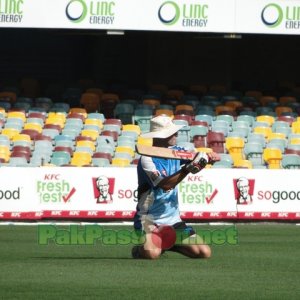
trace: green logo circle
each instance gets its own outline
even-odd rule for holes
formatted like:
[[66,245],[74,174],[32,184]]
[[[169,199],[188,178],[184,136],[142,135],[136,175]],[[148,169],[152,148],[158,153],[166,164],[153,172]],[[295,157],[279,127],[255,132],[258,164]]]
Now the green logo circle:
[[[166,1],[168,2],[164,2],[160,7],[158,11],[158,15],[159,19],[163,24],[168,25],[173,25],[179,20],[180,16],[180,9],[176,2],[170,1]],[[166,18],[166,17],[162,15],[162,9],[168,6],[169,6],[170,6],[174,8],[175,10],[174,16],[173,16],[170,18]]]
[[[271,28],[274,28],[280,25],[283,19],[283,11],[281,7],[278,4],[272,3],[264,7],[263,11],[262,9],[261,18],[262,20],[265,25]],[[272,21],[268,21],[265,14],[267,13],[265,12],[271,8],[275,8],[277,12],[277,16],[276,20]]]
[[[68,18],[70,20],[75,23],[79,23],[83,21],[85,18],[87,14],[87,7],[86,3],[82,0],[71,0],[67,6],[66,7],[66,15]],[[74,17],[70,12],[70,5],[74,3],[77,2],[82,6],[81,14],[78,16]]]

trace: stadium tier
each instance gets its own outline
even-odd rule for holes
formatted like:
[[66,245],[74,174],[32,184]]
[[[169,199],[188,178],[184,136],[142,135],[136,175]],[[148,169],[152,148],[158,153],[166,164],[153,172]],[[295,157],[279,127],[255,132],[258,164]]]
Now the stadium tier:
[[[122,93],[110,89],[106,90],[91,86],[84,88],[67,88],[62,92],[60,101],[55,101],[49,96],[28,97],[28,94],[4,89],[0,92],[0,150],[1,166],[29,166],[34,167],[45,166],[117,166],[121,167],[136,166],[139,157],[135,149],[136,144],[144,144],[151,145],[152,141],[141,137],[142,133],[149,131],[151,118],[162,114],[171,116],[174,123],[184,125],[179,132],[177,140],[178,145],[188,150],[203,151],[214,151],[224,155],[220,162],[206,168],[254,168],[279,169],[300,168],[300,116],[299,88],[294,88],[277,97],[266,95],[260,90],[230,91],[224,86],[211,86],[199,89],[194,84],[184,89],[174,89],[161,84],[149,86],[148,90],[132,89],[123,89]],[[229,155],[231,159],[229,164],[227,159]],[[78,104],[72,107],[72,103]]]

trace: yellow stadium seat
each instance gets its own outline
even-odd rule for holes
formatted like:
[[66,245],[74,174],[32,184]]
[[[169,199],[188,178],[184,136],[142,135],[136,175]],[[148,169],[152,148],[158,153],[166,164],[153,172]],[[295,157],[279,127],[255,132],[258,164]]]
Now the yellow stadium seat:
[[253,130],[254,133],[263,134],[266,140],[269,140],[269,136],[271,135],[272,131],[271,127],[266,127],[258,126],[259,127],[255,127]]
[[24,112],[20,111],[12,111],[7,113],[7,118],[17,118],[21,119],[25,124],[26,119],[26,116]]
[[243,168],[252,169],[253,167],[253,165],[251,161],[250,160],[242,159],[238,159],[234,161],[234,167],[237,168]]
[[56,113],[50,112],[52,113],[49,113],[46,120],[45,119],[45,124],[51,124],[58,125],[62,128],[60,129],[64,128],[66,120],[66,115],[62,113]]
[[140,125],[132,124],[125,124],[124,126],[123,124],[122,131],[132,131],[136,133],[138,137],[140,135],[141,131],[141,130],[139,126]]
[[245,159],[244,153],[244,149],[245,143],[244,139],[239,137],[227,137],[225,140],[225,147],[232,158],[234,162],[236,161]]
[[80,133],[81,136],[85,136],[90,137],[94,140],[92,141],[96,141],[96,140],[99,135],[99,132],[97,130],[87,129],[83,129]]
[[264,161],[268,164],[268,168],[271,169],[280,169],[281,167],[282,153],[280,149],[276,148],[265,148],[263,152],[263,157]]
[[261,115],[256,117],[256,121],[261,122],[269,123],[268,124],[269,126],[273,126],[271,125],[275,122],[275,118],[273,116],[265,115]]
[[20,134],[20,133],[18,134],[13,136],[12,140],[13,142],[20,141],[25,141],[32,142],[32,141],[29,135],[25,134]]
[[140,136],[137,138],[137,144],[142,145],[152,146],[152,139],[150,138],[144,138]]
[[86,147],[90,148],[94,153],[96,146],[95,148],[95,143],[92,141],[82,140],[80,140],[76,142],[76,146],[81,147]]
[[292,133],[300,133],[300,121],[296,120],[298,121],[295,121],[293,122],[291,127],[292,129]]
[[42,127],[40,124],[36,123],[26,123],[24,124],[24,128],[25,130],[30,129],[32,129],[38,131],[40,133],[42,133],[43,128]]
[[10,151],[9,147],[4,145],[0,145],[0,158],[2,158],[6,161],[4,162],[8,162],[10,157]]
[[3,128],[1,134],[6,135],[8,136],[10,140],[12,140],[14,136],[19,134],[20,131],[18,129],[12,128]]
[[118,146],[115,148],[115,152],[122,152],[129,153],[133,158],[135,154],[135,152],[131,147],[127,146]]
[[112,158],[112,162],[111,164],[112,166],[121,167],[125,167],[130,166],[130,161],[129,159],[121,158]]
[[291,138],[289,143],[293,145],[299,145],[300,143],[300,137],[294,137],[296,138]]
[[194,149],[196,150],[194,151],[198,152],[202,152],[209,153],[213,152],[212,148],[203,147],[199,147]]
[[84,124],[87,125],[94,125],[98,126],[100,130],[103,129],[103,125],[104,126],[101,120],[100,119],[96,119],[86,118]]
[[271,132],[269,136],[269,140],[276,139],[285,139],[286,137],[287,136],[283,133],[275,132]]
[[92,160],[92,157],[90,153],[86,152],[76,152],[76,151],[73,153],[73,157],[71,159],[71,165],[79,166],[90,165]]
[[47,116],[47,118],[52,118],[61,119],[65,121],[66,121],[66,113],[60,112],[49,112]]

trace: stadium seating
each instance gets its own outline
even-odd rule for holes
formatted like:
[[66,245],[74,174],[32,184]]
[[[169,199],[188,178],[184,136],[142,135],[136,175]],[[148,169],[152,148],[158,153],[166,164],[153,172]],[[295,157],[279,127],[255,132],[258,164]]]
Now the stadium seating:
[[92,156],[89,152],[81,151],[76,151],[73,153],[73,157],[71,159],[71,165],[74,165],[79,167],[91,165],[92,160]]
[[91,91],[83,93],[82,92],[80,99],[80,105],[85,109],[87,113],[100,111],[100,98],[99,94],[95,93],[94,93]]
[[281,162],[283,170],[284,169],[300,169],[300,156],[297,154],[284,154],[282,157],[282,162]]
[[130,160],[125,158],[117,157],[115,158],[113,158],[112,161],[111,166],[118,167],[126,167],[130,166]]
[[0,157],[2,160],[3,158],[5,162],[8,162],[11,154],[10,149],[10,147],[5,145],[0,145]]
[[263,158],[264,160],[267,164],[269,169],[280,169],[281,167],[282,153],[280,149],[276,148],[265,148],[263,151]]
[[225,137],[223,133],[224,132],[219,132],[209,131],[207,135],[207,147],[211,148],[214,152],[219,153],[226,153],[225,146]]
[[[229,155],[232,161],[218,162],[212,168],[286,168],[283,159],[286,154],[300,155],[300,121],[296,111],[300,106],[298,98],[288,95],[277,96],[265,95],[259,90],[230,91],[221,86],[209,87],[194,85],[193,90],[177,88],[169,88],[163,85],[158,89],[140,90],[130,90],[123,86],[111,85],[109,92],[103,87],[98,91],[81,86],[77,93],[77,104],[62,97],[54,102],[50,96],[34,98],[19,96],[14,100],[9,99],[10,109],[0,109],[0,127],[1,133],[0,146],[7,146],[9,151],[4,160],[10,163],[10,158],[14,158],[10,164],[15,166],[22,165],[22,158],[18,159],[17,147],[29,147],[31,155],[28,164],[28,156],[26,160],[28,165],[40,166],[45,164],[83,166],[112,166],[112,159],[127,159],[130,165],[135,165],[139,157],[135,151],[136,144],[152,145],[152,140],[141,138],[141,134],[150,131],[150,119],[157,114],[165,114],[172,117],[174,123],[185,125],[178,133],[177,144],[183,147],[200,151],[215,151],[222,155]],[[113,114],[84,107],[87,94],[96,95],[101,111],[101,105],[111,101]],[[78,159],[73,157],[75,152],[88,153],[91,159],[83,163]],[[103,153],[111,157],[93,157],[97,153]],[[44,149],[40,144],[49,142],[49,146]],[[58,158],[56,152],[68,153]],[[279,154],[274,150],[279,150],[282,157],[282,163]],[[240,142],[239,147],[232,142]],[[47,142],[41,142],[45,136]]]
[[235,165],[237,161],[239,161],[245,159],[244,153],[244,149],[245,143],[244,139],[239,137],[226,137],[225,141],[225,145],[226,149],[231,156]]
[[54,151],[51,157],[50,163],[56,166],[61,166],[66,165],[70,163],[71,156],[69,152],[61,151],[57,151],[59,150],[55,151]]
[[134,112],[134,105],[129,103],[124,103],[123,101],[121,102],[116,104],[115,108],[114,109],[114,118],[119,119],[121,120],[122,124],[131,124],[132,122],[132,116]]

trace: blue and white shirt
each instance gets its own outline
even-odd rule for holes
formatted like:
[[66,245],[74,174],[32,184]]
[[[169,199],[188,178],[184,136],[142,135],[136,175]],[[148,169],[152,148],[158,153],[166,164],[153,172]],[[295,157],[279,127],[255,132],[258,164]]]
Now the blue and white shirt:
[[[178,199],[178,190],[177,186],[173,189],[166,191],[159,187],[158,185],[164,177],[167,177],[175,173],[180,170],[181,165],[184,161],[172,159],[166,159],[142,156],[139,161],[137,168],[138,176],[138,183],[140,191],[137,207],[137,211],[134,218],[134,227],[137,229],[142,229],[142,221],[145,217],[149,220],[158,225],[172,225],[178,222],[181,222]],[[182,150],[184,149],[175,145],[173,149]]]

